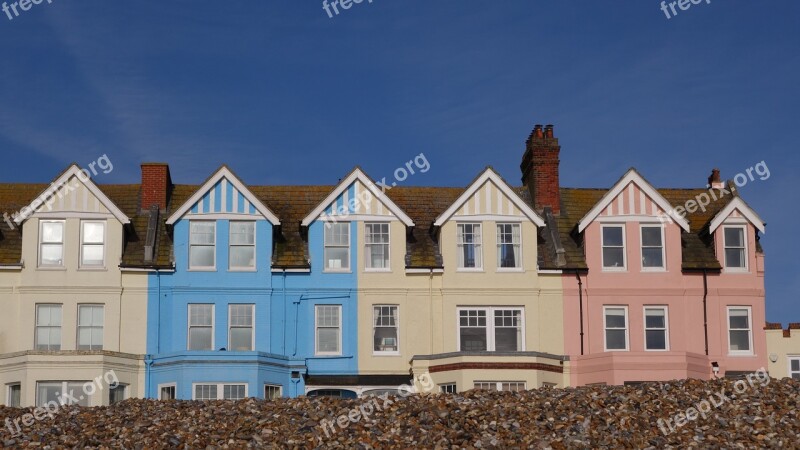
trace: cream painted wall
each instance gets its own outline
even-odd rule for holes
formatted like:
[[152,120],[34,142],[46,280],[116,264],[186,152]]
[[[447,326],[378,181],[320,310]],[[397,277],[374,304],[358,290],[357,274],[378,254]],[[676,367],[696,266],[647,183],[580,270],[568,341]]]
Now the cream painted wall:
[[784,337],[784,331],[780,329],[774,330],[770,329],[766,330],[767,351],[769,355],[775,355],[778,359],[774,362],[769,358],[767,369],[771,378],[782,378],[790,376],[788,359],[790,356],[800,358],[800,329],[794,328],[790,330],[790,337]]

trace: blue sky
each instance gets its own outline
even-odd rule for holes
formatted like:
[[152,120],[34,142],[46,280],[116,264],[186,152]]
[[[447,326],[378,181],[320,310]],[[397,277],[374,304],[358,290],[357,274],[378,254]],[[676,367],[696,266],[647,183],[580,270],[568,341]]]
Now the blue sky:
[[333,184],[357,164],[378,180],[418,154],[424,152],[432,168],[405,181],[409,184],[465,186],[486,164],[496,167],[508,180],[517,183],[525,139],[535,123],[554,123],[562,145],[561,181],[567,187],[609,187],[632,165],[658,187],[702,187],[714,166],[728,179],[763,160],[770,169],[769,179],[748,184],[740,192],[769,224],[763,242],[767,257],[767,320],[800,322],[797,240],[792,228],[800,219],[794,203],[800,159],[797,143],[800,59],[800,3],[790,0],[760,3],[738,0],[704,2],[668,20],[656,0],[508,1],[499,2],[366,0],[330,19],[317,0],[275,2],[139,1],[134,6],[99,0],[55,0],[35,6],[10,20],[0,12],[0,75],[4,84],[0,112],[0,181],[47,182],[73,161],[84,165],[107,153],[115,171],[96,180],[101,183],[137,182],[142,161],[168,161],[176,183],[199,183],[222,163],[228,163],[245,181],[254,184]]

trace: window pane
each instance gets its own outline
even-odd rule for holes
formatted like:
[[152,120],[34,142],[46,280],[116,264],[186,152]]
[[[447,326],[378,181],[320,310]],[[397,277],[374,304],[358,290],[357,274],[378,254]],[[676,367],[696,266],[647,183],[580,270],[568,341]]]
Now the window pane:
[[253,322],[253,305],[230,305],[230,324],[233,326],[252,326]]
[[255,223],[251,222],[230,222],[231,232],[230,230],[231,236],[230,245],[254,245],[255,241]]
[[642,227],[642,245],[652,247],[662,247],[661,236],[661,227]]
[[206,246],[198,247],[200,246],[192,246],[191,250],[190,267],[214,267],[214,255],[215,251],[214,247]]
[[197,303],[193,305],[189,305],[190,319],[190,325],[199,325],[212,326],[212,316],[213,306],[205,304],[198,305]]
[[749,338],[749,331],[741,331],[731,330],[730,333],[730,343],[731,347],[730,350],[735,351],[750,351]]
[[60,222],[42,222],[42,243],[63,243],[63,230],[64,224]]
[[609,350],[622,350],[626,349],[626,341],[625,330],[606,330],[606,337],[607,341],[606,344]]
[[339,352],[338,345],[338,329],[324,328],[320,328],[318,331],[318,343],[317,347],[319,352],[334,353]]
[[725,240],[725,246],[730,247],[744,247],[744,238],[743,229],[739,228],[724,228]]
[[349,269],[349,248],[325,248],[325,254],[326,268],[331,269]]
[[231,341],[229,350],[234,351],[252,351],[252,328],[232,328],[230,337]]
[[349,244],[349,223],[335,223],[331,224],[326,224],[325,229],[325,245],[336,245],[345,246]]
[[665,328],[665,316],[663,310],[646,310],[645,316],[646,324],[646,328]]
[[37,406],[45,406],[51,401],[60,405],[59,398],[59,394],[61,393],[63,384],[59,382],[57,383],[38,383],[37,390]]
[[104,232],[105,226],[103,223],[95,222],[83,222],[83,243],[102,244],[104,243]]
[[195,385],[195,400],[217,400],[217,385]]
[[647,341],[646,344],[648,350],[662,350],[666,349],[666,340],[665,331],[661,330],[646,330],[646,337]]
[[604,267],[624,267],[624,248],[603,248],[603,261]]
[[42,265],[50,265],[59,266],[63,264],[63,246],[60,244],[55,245],[51,244],[45,244],[41,246],[41,261]]
[[191,230],[190,235],[190,244],[211,245],[215,243],[215,222],[191,222],[190,227]]
[[460,328],[461,351],[487,351],[487,335],[486,328]]
[[625,320],[625,309],[607,309],[605,313],[606,315],[606,328],[625,328],[626,325]]
[[119,385],[110,389],[109,394],[109,404],[113,404],[118,403],[125,400],[125,386]]
[[746,310],[730,310],[730,328],[735,329],[749,329],[748,311]]
[[9,391],[8,406],[13,407],[21,407],[21,385],[9,385]]
[[643,267],[663,267],[663,254],[661,248],[642,248],[642,261]]
[[745,268],[745,258],[744,253],[746,252],[742,249],[731,248],[725,249],[726,260],[725,258],[726,267],[735,268]]
[[800,360],[796,359],[792,359],[791,362],[791,371],[800,371]]
[[82,249],[82,265],[87,266],[102,266],[104,263],[104,247],[101,245],[84,245]]
[[[91,383],[89,382],[68,382],[67,385],[67,391],[71,397],[77,399],[77,403],[69,399],[70,404],[82,406],[88,406],[90,396],[85,393],[84,389],[84,385]],[[64,396],[65,401],[68,397]]]
[[519,345],[519,339],[520,330],[516,328],[496,328],[495,333],[495,351],[516,351],[520,350]]
[[375,335],[374,340],[374,351],[380,352],[382,351],[386,352],[390,351],[394,352],[398,350],[397,343],[397,329],[394,327],[377,327],[374,332]]
[[250,268],[255,267],[255,246],[237,246],[230,248],[230,263],[231,267],[240,268]]
[[223,385],[223,399],[228,400],[239,400],[245,398],[245,385]]
[[603,246],[623,246],[623,232],[621,227],[602,227],[603,237]]
[[211,327],[194,327],[189,330],[189,350],[213,350],[212,341],[212,331]]

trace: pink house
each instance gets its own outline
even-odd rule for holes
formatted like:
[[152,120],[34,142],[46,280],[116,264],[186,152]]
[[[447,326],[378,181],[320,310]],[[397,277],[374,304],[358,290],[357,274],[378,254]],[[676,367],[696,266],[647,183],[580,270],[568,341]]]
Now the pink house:
[[709,178],[709,187],[693,189],[655,189],[636,169],[630,169],[615,185],[607,189],[553,188],[558,186],[558,156],[560,148],[549,126],[543,130],[537,126],[530,138],[523,167],[535,167],[540,176],[533,176],[532,197],[551,227],[552,266],[563,273],[565,353],[570,356],[569,371],[572,386],[600,383],[617,384],[688,378],[708,379],[716,376],[735,376],[766,367],[764,256],[758,240],[766,225],[738,195],[733,182],[723,183],[716,169]]

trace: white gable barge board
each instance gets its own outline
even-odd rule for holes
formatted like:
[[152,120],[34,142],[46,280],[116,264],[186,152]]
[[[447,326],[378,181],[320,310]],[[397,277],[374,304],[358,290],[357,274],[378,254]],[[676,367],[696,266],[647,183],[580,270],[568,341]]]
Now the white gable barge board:
[[[123,224],[129,224],[130,220],[97,186],[89,177],[85,176],[85,172],[74,163],[66,171],[32,202],[26,207],[20,210],[20,215],[13,219],[18,226],[43,206],[47,204],[48,200],[54,196],[58,195],[59,190],[63,188],[73,176],[90,191],[113,216]],[[26,210],[31,212],[23,216],[21,212]],[[86,181],[82,180],[86,177]]]
[[251,192],[227,167],[223,166],[199,189],[185,202],[181,206],[178,210],[170,216],[166,223],[172,225],[188,213],[192,206],[200,200],[207,192],[215,187],[217,183],[224,179],[231,183],[249,202],[264,217],[275,226],[281,225],[278,217]]
[[671,213],[674,209],[672,205],[648,182],[634,169],[632,168],[618,181],[584,217],[579,223],[579,232],[583,232],[602,212],[613,200],[619,196],[622,192],[630,183],[634,183],[664,211],[671,219],[676,221],[685,232],[690,232],[689,222],[685,217],[681,217]]
[[761,218],[740,198],[736,197],[714,217],[709,226],[709,232],[713,233],[719,226],[723,224],[733,211],[737,210],[752,224],[762,233],[765,233],[765,224]]
[[[371,194],[392,212],[402,223],[408,227],[413,227],[415,222],[398,206],[368,177],[359,169],[357,168],[344,180],[309,214],[303,220],[301,225],[306,227],[316,220],[318,220],[327,207],[332,203],[350,187],[355,181],[359,181],[369,190]],[[343,217],[338,220],[345,221],[347,217]]]
[[519,196],[501,177],[490,168],[487,168],[453,204],[435,220],[434,225],[440,227],[452,217],[487,181],[492,181],[509,200],[529,219],[538,227],[544,227],[546,222],[528,205]]

